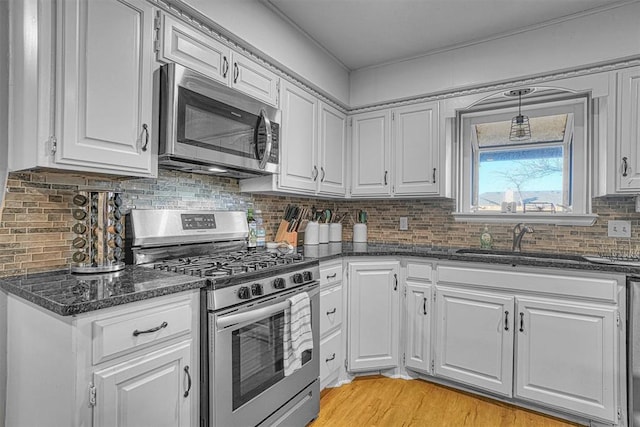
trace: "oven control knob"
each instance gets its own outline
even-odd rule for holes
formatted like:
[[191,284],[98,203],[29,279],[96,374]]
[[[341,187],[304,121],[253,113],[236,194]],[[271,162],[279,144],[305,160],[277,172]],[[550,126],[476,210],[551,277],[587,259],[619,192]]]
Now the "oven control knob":
[[255,283],[251,285],[251,294],[254,296],[259,296],[263,294],[263,288],[261,284],[259,283]]
[[292,279],[294,284],[299,284],[303,283],[303,275],[299,273],[297,273],[293,275]]
[[243,299],[250,299],[251,297],[251,293],[249,288],[245,286],[243,286],[238,289],[237,294],[238,298]]
[[284,278],[276,278],[273,282],[272,286],[273,286],[274,289],[284,289],[286,286],[286,282]]
[[303,274],[303,278],[305,282],[309,282],[312,281],[312,272],[310,271],[305,271],[301,274]]

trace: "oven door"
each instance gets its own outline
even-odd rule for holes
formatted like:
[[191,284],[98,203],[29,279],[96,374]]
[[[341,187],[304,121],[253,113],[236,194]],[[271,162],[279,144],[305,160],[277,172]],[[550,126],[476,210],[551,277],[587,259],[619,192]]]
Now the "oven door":
[[[285,404],[319,377],[319,291],[318,284],[314,283],[260,302],[239,308],[209,314],[210,342],[210,378],[209,389],[212,400],[210,407],[210,425],[219,426],[255,426]],[[288,376],[284,376],[283,361],[283,340],[284,310],[289,306],[287,298],[293,294],[304,290],[308,292],[311,303],[313,350],[303,354],[302,367]]]

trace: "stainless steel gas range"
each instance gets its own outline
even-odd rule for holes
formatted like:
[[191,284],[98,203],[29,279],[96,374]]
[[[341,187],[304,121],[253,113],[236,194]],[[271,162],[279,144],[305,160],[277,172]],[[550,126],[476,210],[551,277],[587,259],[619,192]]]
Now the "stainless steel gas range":
[[[201,426],[304,426],[318,416],[319,408],[319,270],[317,261],[307,260],[297,253],[268,252],[264,250],[248,251],[244,245],[248,230],[244,212],[155,210],[133,210],[127,218],[127,261],[152,268],[209,278],[208,285],[201,293]],[[290,298],[305,292],[309,298],[313,347],[301,353],[301,367],[288,375],[284,373],[285,313],[290,308]]]

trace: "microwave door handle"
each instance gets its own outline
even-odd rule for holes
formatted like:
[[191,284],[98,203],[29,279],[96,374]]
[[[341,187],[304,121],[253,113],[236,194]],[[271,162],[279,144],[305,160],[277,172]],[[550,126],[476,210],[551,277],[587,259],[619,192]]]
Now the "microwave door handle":
[[[270,157],[272,148],[272,130],[270,121],[267,116],[264,107],[260,112],[260,116],[265,125],[266,137],[266,144],[264,153],[262,158],[259,158],[259,168],[264,169]],[[258,153],[258,145],[256,140],[256,153]]]
[[269,306],[241,313],[227,315],[218,317],[216,321],[216,325],[218,329],[223,329],[231,325],[248,322],[252,323],[253,322],[270,316],[286,309],[290,307],[290,301],[286,300],[281,302],[270,305]]

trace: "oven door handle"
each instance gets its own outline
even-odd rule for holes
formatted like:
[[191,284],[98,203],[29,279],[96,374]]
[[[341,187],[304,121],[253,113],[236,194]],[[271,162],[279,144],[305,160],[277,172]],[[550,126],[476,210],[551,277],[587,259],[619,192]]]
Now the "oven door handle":
[[223,329],[231,325],[247,322],[253,322],[270,316],[286,309],[290,307],[290,302],[286,300],[265,307],[241,313],[231,314],[223,316],[217,318],[216,325],[218,329]]

